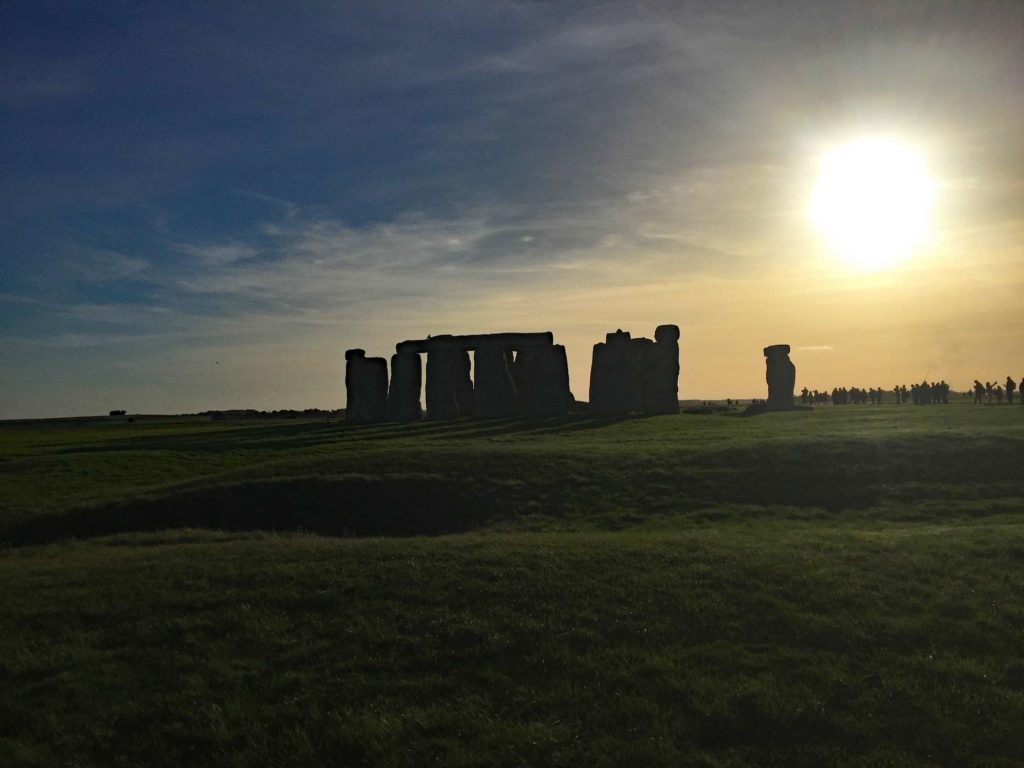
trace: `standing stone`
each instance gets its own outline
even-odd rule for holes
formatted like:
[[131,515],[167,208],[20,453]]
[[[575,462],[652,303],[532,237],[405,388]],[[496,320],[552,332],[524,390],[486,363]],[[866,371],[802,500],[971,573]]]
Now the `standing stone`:
[[470,375],[470,362],[468,352],[454,344],[450,345],[445,344],[446,337],[434,337],[443,343],[436,343],[427,354],[426,381],[427,418],[433,420],[444,420],[473,415],[473,385]]
[[345,370],[346,404],[345,415],[347,421],[359,421],[362,414],[362,405],[359,400],[360,394],[357,386],[358,374],[355,370],[365,357],[365,349],[350,349],[345,352],[346,365]]
[[387,365],[384,358],[365,358],[365,350],[359,349],[346,350],[346,420],[358,423],[373,423],[383,421],[385,417],[388,385],[387,376]]
[[458,350],[455,357],[455,372],[454,377],[456,404],[459,417],[471,417],[475,414],[474,401],[474,387],[471,375],[471,364],[469,352],[464,350]]
[[426,402],[427,418],[433,420],[444,420],[457,418],[459,414],[455,391],[455,375],[459,351],[452,349],[437,349],[427,353],[426,372]]
[[605,343],[594,344],[590,383],[590,409],[597,415],[617,415],[629,413],[633,404],[634,393],[630,383],[630,334],[620,329],[613,333],[607,333]]
[[660,325],[655,332],[655,343],[645,351],[644,412],[652,414],[674,414],[679,412],[678,392],[679,362],[679,328],[675,325]]
[[517,394],[517,413],[521,415],[527,415],[530,409],[531,397],[531,391],[535,384],[536,355],[534,349],[526,348],[515,351],[514,361],[512,370],[513,378]]
[[648,413],[648,397],[651,386],[651,366],[655,344],[656,343],[647,338],[635,338],[630,340],[628,375],[630,390],[630,411]]
[[557,416],[566,414],[573,400],[569,387],[567,359],[564,346],[560,345],[522,349],[517,352],[515,360],[516,381],[520,384],[520,407],[527,416]]
[[404,352],[391,355],[391,381],[387,399],[386,416],[389,421],[413,421],[421,418],[422,412],[420,397],[422,382],[422,368],[419,354]]
[[474,402],[476,415],[485,418],[494,418],[514,415],[517,409],[517,392],[510,364],[510,351],[497,347],[483,346],[476,349],[474,356]]
[[767,408],[772,409],[788,409],[793,407],[794,401],[795,375],[795,366],[789,358],[790,347],[787,343],[769,346],[764,348],[763,353],[766,359],[766,379],[768,386],[768,393]]

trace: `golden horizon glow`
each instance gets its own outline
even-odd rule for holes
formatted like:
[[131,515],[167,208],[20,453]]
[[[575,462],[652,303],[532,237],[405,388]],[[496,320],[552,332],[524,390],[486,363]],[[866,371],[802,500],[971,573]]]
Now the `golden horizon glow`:
[[891,139],[871,138],[858,140],[835,149],[823,157],[819,177],[812,194],[809,213],[812,221],[838,256],[857,270],[871,272],[893,267],[913,254],[930,233],[930,216],[934,185],[924,168],[920,154],[910,145]]

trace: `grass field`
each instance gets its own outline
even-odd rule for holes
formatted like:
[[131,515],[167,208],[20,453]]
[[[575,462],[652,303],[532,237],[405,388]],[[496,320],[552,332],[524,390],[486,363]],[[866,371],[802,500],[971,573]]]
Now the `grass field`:
[[0,437],[0,765],[937,765],[1024,766],[1024,406],[840,407],[746,418],[727,413],[616,420],[484,421],[360,427],[322,421],[228,422],[162,419],[1,425]]

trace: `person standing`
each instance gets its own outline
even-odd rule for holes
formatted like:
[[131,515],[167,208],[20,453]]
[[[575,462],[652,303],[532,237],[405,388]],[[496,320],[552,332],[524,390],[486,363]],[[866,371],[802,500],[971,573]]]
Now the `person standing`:
[[[1016,383],[1012,377],[1008,376],[1005,383],[1006,389],[1006,400],[1007,404],[1012,404],[1014,400],[1014,392],[1016,388]],[[1022,393],[1022,397],[1024,397],[1024,393]]]

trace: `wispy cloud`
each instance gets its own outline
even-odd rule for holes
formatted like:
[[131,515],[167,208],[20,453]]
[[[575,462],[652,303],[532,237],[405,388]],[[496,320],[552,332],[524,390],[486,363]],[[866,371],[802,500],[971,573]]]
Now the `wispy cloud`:
[[141,273],[149,267],[149,261],[145,258],[111,250],[104,250],[85,247],[68,242],[65,246],[66,253],[74,254],[74,258],[67,258],[64,265],[65,274],[90,283],[104,283],[117,281]]
[[30,349],[49,348],[58,349],[90,347],[105,347],[113,345],[122,345],[165,340],[170,336],[166,333],[61,333],[59,334],[27,337],[21,336],[8,336],[0,337],[0,341],[7,349]]
[[240,243],[211,244],[199,245],[180,243],[173,245],[174,250],[187,255],[209,265],[227,265],[253,258],[257,255],[257,250],[252,246]]
[[0,303],[30,305],[40,306],[48,303],[36,297],[0,292]]

